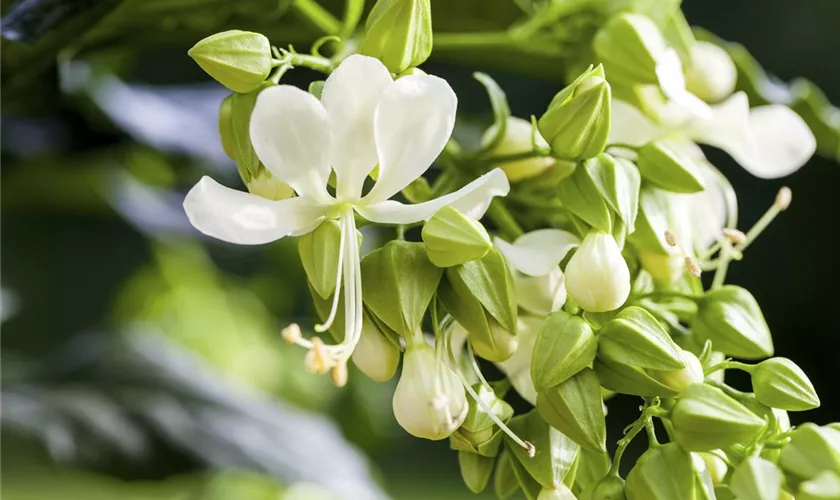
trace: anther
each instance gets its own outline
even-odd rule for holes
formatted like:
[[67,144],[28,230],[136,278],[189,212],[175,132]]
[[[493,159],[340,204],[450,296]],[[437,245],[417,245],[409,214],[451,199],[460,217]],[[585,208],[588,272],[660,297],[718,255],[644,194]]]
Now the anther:
[[524,448],[528,457],[532,458],[535,456],[536,450],[535,446],[531,443],[528,441],[524,441],[525,446]]
[[347,366],[346,361],[339,361],[336,365],[332,367],[331,372],[331,379],[335,386],[340,388],[345,386],[347,382],[348,378],[348,370]]
[[676,235],[670,230],[666,230],[664,234],[666,243],[670,246],[672,247],[676,247],[677,246],[677,242]]
[[702,272],[700,267],[696,260],[693,257],[689,256],[685,258],[685,264],[688,271],[691,276],[695,277],[700,277]]
[[741,231],[736,229],[728,228],[723,228],[723,234],[729,241],[735,245],[739,245],[744,243],[747,239],[746,235]]
[[788,208],[792,200],[792,192],[789,187],[783,186],[778,192],[774,204],[778,209],[783,211]]
[[324,374],[334,366],[335,361],[326,356],[325,346],[322,340],[318,337],[314,337],[311,342],[312,346],[305,358],[305,365],[308,372],[318,374]]
[[293,323],[285,327],[281,332],[281,336],[286,342],[290,344],[294,344],[298,342],[302,339],[302,333],[300,328],[298,324]]

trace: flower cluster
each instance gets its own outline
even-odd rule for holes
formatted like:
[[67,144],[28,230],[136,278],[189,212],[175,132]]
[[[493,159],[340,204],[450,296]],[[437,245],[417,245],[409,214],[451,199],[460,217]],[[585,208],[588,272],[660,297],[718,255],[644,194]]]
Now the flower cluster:
[[[219,130],[227,152],[237,163],[249,193],[226,188],[205,176],[188,194],[184,204],[192,224],[203,233],[235,244],[261,244],[296,235],[315,308],[323,321],[313,329],[331,334],[336,343],[305,337],[297,324],[281,333],[288,342],[307,348],[306,369],[330,374],[337,386],[348,382],[348,360],[375,381],[389,380],[403,364],[392,402],[396,420],[407,432],[425,439],[446,439],[457,453],[464,481],[473,492],[485,489],[494,470],[496,491],[502,498],[521,488],[528,498],[621,498],[640,499],[715,498],[715,492],[741,498],[778,498],[785,492],[812,499],[840,484],[840,429],[807,425],[791,431],[786,412],[814,409],[820,402],[806,374],[790,360],[776,357],[768,325],[750,291],[725,282],[728,267],[791,202],[791,191],[784,187],[763,218],[745,232],[737,229],[737,197],[724,176],[707,160],[699,144],[721,149],[757,178],[778,178],[795,172],[815,153],[815,139],[804,120],[784,105],[751,107],[745,93],[736,91],[736,68],[726,52],[712,43],[695,40],[678,9],[663,17],[641,10],[606,15],[588,46],[569,67],[589,65],[551,100],[542,116],[529,120],[511,116],[503,91],[488,75],[475,74],[490,96],[495,120],[476,145],[455,142],[457,95],[446,81],[415,68],[433,52],[429,0],[379,0],[370,14],[359,53],[328,58],[275,49],[259,34],[231,31],[202,40],[190,53],[204,69],[235,93],[223,103]],[[605,401],[617,393],[640,397],[643,409],[610,458],[606,447]],[[651,446],[623,480],[618,471],[628,443],[645,429]],[[396,238],[362,256],[359,225],[395,228]],[[279,82],[284,72],[299,65],[328,74],[305,91]],[[739,392],[724,382],[725,370],[744,370],[752,377],[753,392]],[[517,416],[504,398],[511,387],[536,408]],[[477,359],[496,364],[506,378],[488,383]],[[663,421],[669,443],[660,445],[652,422]],[[423,175],[436,160],[440,170],[431,184]],[[714,273],[708,288],[700,275]]]

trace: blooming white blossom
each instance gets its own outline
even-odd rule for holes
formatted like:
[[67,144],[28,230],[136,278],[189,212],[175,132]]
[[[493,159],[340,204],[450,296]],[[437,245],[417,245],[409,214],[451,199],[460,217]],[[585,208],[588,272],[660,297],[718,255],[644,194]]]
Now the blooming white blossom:
[[[450,205],[471,217],[481,218],[493,197],[507,194],[510,185],[502,170],[493,170],[455,192],[425,203],[405,204],[389,199],[425,172],[446,145],[454,125],[458,98],[445,80],[426,74],[408,75],[395,81],[380,60],[355,54],[345,59],[325,81],[320,101],[311,94],[287,84],[267,88],[259,94],[250,121],[250,137],[256,154],[273,176],[293,188],[297,197],[275,201],[224,187],[205,176],[187,195],[184,206],[192,224],[205,234],[236,244],[260,244],[313,231],[323,220],[338,219],[341,229],[336,287],[331,314],[316,330],[325,331],[334,320],[343,279],[345,334],[341,345],[320,347],[315,355],[319,366],[326,369],[346,363],[360,337],[363,323],[360,257],[356,237],[356,214],[376,223],[405,224],[428,219],[441,207]],[[378,165],[377,181],[367,194],[363,194],[364,181]],[[335,195],[327,191],[330,173],[335,172]],[[313,343],[301,338],[296,343],[312,350]]]

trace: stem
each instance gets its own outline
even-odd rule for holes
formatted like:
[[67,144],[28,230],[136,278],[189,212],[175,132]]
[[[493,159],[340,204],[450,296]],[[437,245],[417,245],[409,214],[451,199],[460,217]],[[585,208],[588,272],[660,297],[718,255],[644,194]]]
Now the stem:
[[694,295],[676,291],[663,290],[661,291],[655,291],[639,296],[638,299],[653,298],[679,298],[693,301],[697,300],[698,297]]
[[400,224],[396,226],[396,236],[398,240],[404,241],[405,239],[406,226],[401,224]]
[[436,50],[449,50],[467,48],[478,48],[485,49],[502,47],[515,45],[516,41],[510,35],[507,31],[495,31],[491,32],[457,33],[435,33],[433,41]]
[[512,241],[525,233],[511,213],[499,198],[495,198],[491,203],[486,214],[508,241]]
[[704,370],[704,376],[707,376],[713,373],[722,369],[739,369],[746,372],[751,373],[754,371],[754,366],[739,362],[730,360],[726,360]]
[[319,56],[304,54],[290,53],[286,55],[289,64],[298,67],[306,67],[325,74],[330,74],[334,67],[334,63],[329,59]]
[[623,454],[628,446],[632,441],[645,426],[644,424],[644,420],[641,418],[635,422],[625,436],[618,441],[618,445],[615,452],[613,462],[609,470],[608,475],[613,475],[617,476]]
[[650,448],[658,446],[661,444],[657,441],[653,419],[649,418],[645,420],[645,427],[648,437],[648,444]]
[[342,23],[323,7],[313,0],[296,0],[291,6],[308,21],[328,35],[339,35],[342,31]]
[[484,158],[481,161],[482,164],[489,165],[493,165],[512,162],[534,158],[544,158],[552,156],[541,151],[532,150],[523,152]]

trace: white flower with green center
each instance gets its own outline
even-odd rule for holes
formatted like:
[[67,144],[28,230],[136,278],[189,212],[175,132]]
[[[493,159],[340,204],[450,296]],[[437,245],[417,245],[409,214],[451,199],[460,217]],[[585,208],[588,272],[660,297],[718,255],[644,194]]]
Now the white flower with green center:
[[614,100],[611,107],[611,129],[608,143],[641,146],[655,140],[682,141],[687,140],[716,147],[726,152],[746,170],[759,178],[777,178],[786,176],[798,170],[815,152],[816,142],[812,133],[801,117],[784,105],[767,105],[750,109],[747,95],[739,91],[718,105],[708,106],[698,99],[690,109],[673,101],[654,107],[659,119],[655,122],[635,107],[622,101]]
[[[457,191],[426,203],[405,204],[389,199],[423,174],[443,149],[453,130],[458,98],[445,80],[429,75],[409,75],[395,81],[378,59],[356,55],[348,57],[326,80],[320,101],[310,93],[285,84],[265,89],[258,96],[250,121],[250,138],[258,157],[274,177],[292,187],[297,197],[276,201],[224,187],[206,176],[188,193],[184,205],[191,223],[203,233],[236,244],[261,244],[313,231],[323,220],[338,219],[341,229],[336,286],[330,316],[316,331],[326,331],[335,319],[343,279],[345,334],[341,344],[328,346],[292,335],[294,342],[311,350],[309,367],[320,372],[345,365],[359,340],[363,324],[360,258],[356,236],[355,214],[375,223],[406,224],[426,220],[447,204],[474,218],[481,218],[493,197],[506,195],[510,187],[503,171],[495,169]],[[368,175],[378,166],[377,181],[365,195],[362,190]],[[327,191],[330,173],[335,172],[335,195]]]

